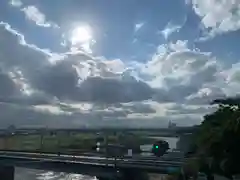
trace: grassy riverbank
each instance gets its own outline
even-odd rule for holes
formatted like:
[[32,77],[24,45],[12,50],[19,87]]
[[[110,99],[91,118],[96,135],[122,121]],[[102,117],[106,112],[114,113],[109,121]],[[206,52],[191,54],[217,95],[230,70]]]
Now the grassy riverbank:
[[[82,152],[86,151],[89,152],[94,151],[93,148],[96,144],[97,138],[104,137],[93,133],[76,133],[72,134],[62,133],[57,134],[45,134],[42,136],[37,134],[35,135],[15,135],[0,137],[0,149],[4,150],[29,151],[55,152],[74,152],[72,151],[78,152]],[[150,139],[143,136],[135,135],[108,135],[108,143],[113,144],[120,144],[129,147],[138,147],[143,144],[153,143],[153,140]]]

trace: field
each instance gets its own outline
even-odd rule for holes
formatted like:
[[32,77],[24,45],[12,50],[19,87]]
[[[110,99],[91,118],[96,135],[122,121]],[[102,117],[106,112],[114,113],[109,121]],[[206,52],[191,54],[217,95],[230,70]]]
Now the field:
[[[6,136],[0,136],[0,150],[26,151],[35,151],[61,153],[72,153],[77,152],[75,153],[86,152],[97,152],[94,148],[99,137],[104,137],[93,133],[73,133],[75,134],[64,133],[52,134],[48,133],[43,135],[38,134],[30,135],[18,135],[18,134]],[[140,144],[145,144],[154,143],[150,139],[143,136],[135,135],[108,135],[107,142],[110,144],[120,144],[133,149],[139,149]]]

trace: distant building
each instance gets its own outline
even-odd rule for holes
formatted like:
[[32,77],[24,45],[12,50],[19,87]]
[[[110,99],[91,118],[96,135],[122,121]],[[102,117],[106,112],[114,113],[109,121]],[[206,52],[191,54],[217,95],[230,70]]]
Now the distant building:
[[175,123],[171,123],[173,122],[169,121],[168,126],[169,129],[177,127],[177,124]]

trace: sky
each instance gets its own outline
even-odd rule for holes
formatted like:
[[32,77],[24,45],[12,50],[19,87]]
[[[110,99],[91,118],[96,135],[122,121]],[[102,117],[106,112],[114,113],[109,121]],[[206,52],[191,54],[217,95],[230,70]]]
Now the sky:
[[83,127],[109,126],[140,127],[167,127],[169,120],[180,126],[190,126],[201,123],[203,116],[216,110],[216,106],[209,106],[210,102],[215,99],[239,95],[240,85],[240,64],[239,60],[240,52],[240,0],[234,0],[97,0],[5,0],[0,3],[0,126],[6,127],[12,124],[23,127]]

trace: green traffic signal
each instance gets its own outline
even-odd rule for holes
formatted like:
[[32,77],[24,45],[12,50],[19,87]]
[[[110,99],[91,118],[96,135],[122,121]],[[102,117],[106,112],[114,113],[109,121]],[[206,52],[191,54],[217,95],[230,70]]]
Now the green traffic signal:
[[164,155],[167,151],[169,149],[169,145],[167,141],[162,140],[158,140],[160,141],[155,142],[152,147],[152,152],[154,155],[159,157]]

